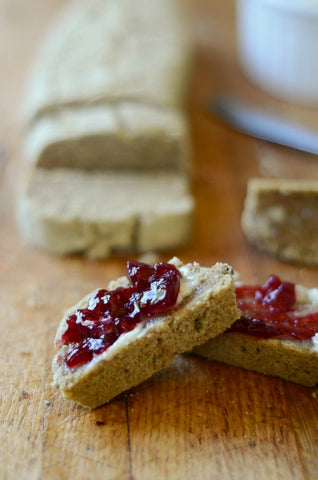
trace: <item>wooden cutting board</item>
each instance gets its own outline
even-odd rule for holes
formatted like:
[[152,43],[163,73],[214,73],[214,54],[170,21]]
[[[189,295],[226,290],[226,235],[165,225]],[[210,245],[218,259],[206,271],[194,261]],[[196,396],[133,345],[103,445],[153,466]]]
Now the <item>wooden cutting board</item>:
[[[17,181],[21,172],[19,107],[31,59],[52,17],[63,4],[63,0],[0,0],[0,61],[1,65],[0,116],[0,195],[1,237],[0,298],[1,432],[0,479],[113,479],[256,479],[313,479],[318,477],[318,391],[190,356],[179,356],[173,365],[109,404],[91,412],[64,401],[52,387],[50,364],[54,353],[53,340],[62,312],[88,292],[125,272],[125,258],[90,262],[79,257],[55,258],[29,248],[20,238],[15,220]],[[247,244],[239,225],[248,178],[252,176],[318,177],[317,158],[263,143],[236,133],[205,111],[206,103],[211,95],[220,90],[227,90],[313,125],[318,112],[281,103],[268,97],[247,82],[238,69],[235,51],[234,2],[229,0],[184,0],[189,10],[190,23],[196,47],[194,72],[189,101],[194,161],[193,190],[197,203],[194,240],[188,248],[159,256],[162,261],[175,254],[185,261],[195,260],[206,266],[220,260],[233,264],[245,282],[263,282],[271,272],[309,287],[318,285],[317,269],[301,268],[282,263],[256,251]]]

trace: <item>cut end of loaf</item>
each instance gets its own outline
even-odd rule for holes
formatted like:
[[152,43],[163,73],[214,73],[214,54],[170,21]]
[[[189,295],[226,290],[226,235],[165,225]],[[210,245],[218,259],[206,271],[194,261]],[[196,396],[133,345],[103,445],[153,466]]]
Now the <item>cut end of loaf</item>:
[[318,265],[318,181],[262,178],[256,178],[249,181],[242,219],[242,227],[249,242],[254,245],[260,250],[268,253],[285,261],[301,265],[313,266]]

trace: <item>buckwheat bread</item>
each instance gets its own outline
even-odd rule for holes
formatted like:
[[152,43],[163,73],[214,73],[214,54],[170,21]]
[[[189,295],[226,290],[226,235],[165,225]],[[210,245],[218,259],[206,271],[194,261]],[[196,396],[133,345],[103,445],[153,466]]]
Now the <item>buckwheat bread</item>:
[[114,171],[102,172],[71,169],[35,169],[27,181],[19,206],[19,216],[22,233],[30,244],[54,254],[62,255],[79,252],[93,258],[104,258],[114,253],[141,252],[171,249],[185,244],[190,239],[192,223],[193,199],[189,192],[188,179],[180,174],[159,173],[155,175],[143,172],[122,172]]
[[[218,263],[210,268],[201,267],[196,262],[187,266],[187,274],[195,283],[195,289],[170,311],[159,315],[140,325],[139,329],[123,335],[105,352],[96,356],[91,363],[72,370],[65,367],[59,359],[59,350],[52,363],[55,384],[60,388],[61,392],[66,399],[74,401],[88,408],[94,408],[109,401],[121,393],[147,379],[154,373],[172,363],[176,354],[184,352],[222,332],[240,315],[236,305],[232,268],[225,264]],[[56,344],[66,328],[66,320],[76,309],[85,307],[88,301],[88,296],[66,313],[57,331]],[[113,288],[120,285],[127,285],[127,279],[119,279],[108,287]],[[178,268],[182,269],[182,262],[177,259],[171,260]]]
[[110,169],[155,171],[159,170],[172,171],[190,171],[190,152],[188,126],[184,114],[176,110],[159,109],[148,105],[127,103],[83,105],[74,108],[66,107],[41,117],[28,128],[25,145],[24,153],[27,164],[42,168],[72,168],[105,170]]
[[52,26],[39,54],[28,85],[23,113],[26,125],[26,156],[31,164],[42,167],[109,168],[115,166],[121,168],[188,168],[188,135],[184,107],[191,61],[189,37],[180,4],[173,0],[135,0],[132,5],[131,0],[74,0],[65,6]]
[[268,339],[264,340],[238,333],[225,333],[209,341],[203,345],[195,348],[194,353],[208,359],[225,363],[234,366],[258,372],[267,375],[279,377],[285,380],[306,386],[314,386],[318,384],[318,350],[312,345],[310,341],[301,343],[289,340]]
[[318,265],[318,181],[260,178],[256,178],[249,180],[242,219],[242,228],[250,242],[258,248],[283,260],[303,265],[313,266]]
[[[245,369],[255,371],[267,375],[279,377],[285,380],[306,386],[314,386],[318,384],[318,337],[317,333],[311,340],[300,341],[278,338],[272,338],[264,339],[242,333],[225,331],[224,333],[208,341],[202,345],[195,347],[194,353],[208,359],[221,362]],[[309,310],[314,312],[318,310],[318,289],[308,289],[302,286],[296,286],[296,290],[298,298],[297,303],[309,305]]]

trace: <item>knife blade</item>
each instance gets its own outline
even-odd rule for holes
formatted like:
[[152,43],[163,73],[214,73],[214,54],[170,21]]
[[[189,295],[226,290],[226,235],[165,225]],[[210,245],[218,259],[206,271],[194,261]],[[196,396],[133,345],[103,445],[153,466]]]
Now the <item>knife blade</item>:
[[[313,154],[318,154],[318,132],[312,131],[296,123],[290,121],[278,115],[270,113],[238,99],[230,96],[219,95],[210,103],[209,108],[210,112],[215,113],[224,121],[242,133],[264,140],[301,151]],[[317,114],[317,128],[318,126],[318,112]]]

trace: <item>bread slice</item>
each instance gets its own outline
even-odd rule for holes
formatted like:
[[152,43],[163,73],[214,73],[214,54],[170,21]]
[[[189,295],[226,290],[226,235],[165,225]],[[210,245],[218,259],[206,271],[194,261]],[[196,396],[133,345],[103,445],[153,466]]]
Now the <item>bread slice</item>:
[[[154,317],[140,324],[131,332],[121,335],[115,343],[104,352],[96,356],[90,363],[74,369],[67,368],[59,359],[59,350],[53,361],[54,381],[66,399],[74,401],[86,407],[94,408],[107,402],[122,392],[147,379],[155,372],[172,363],[176,354],[184,352],[214,336],[219,334],[232,324],[239,314],[236,304],[233,279],[233,269],[226,264],[218,263],[210,268],[201,267],[196,263],[183,265],[179,259],[175,258],[171,260],[181,272],[184,286],[180,288],[180,292],[185,292],[172,310]],[[62,334],[66,329],[66,319],[79,308],[84,308],[88,303],[89,295],[66,313],[57,331],[56,340],[57,345]],[[109,285],[112,289],[120,285],[128,286],[127,279],[123,278]]]
[[28,127],[26,133],[26,154],[30,163],[42,167],[109,168],[115,166],[127,168],[150,168],[154,167],[188,169],[188,135],[184,107],[191,61],[189,37],[180,7],[175,0],[135,0],[132,9],[130,0],[73,0],[63,8],[42,47],[33,70],[27,90],[23,116]]
[[86,105],[74,108],[66,107],[39,118],[29,128],[25,140],[25,158],[28,164],[43,168],[73,168],[106,170],[107,169],[119,169],[181,171],[190,171],[190,151],[188,127],[184,114],[176,110],[159,109],[152,106],[125,102],[112,105],[102,104]]
[[249,180],[242,220],[242,227],[249,241],[261,250],[269,253],[283,260],[299,264],[313,266],[318,264],[318,181],[259,178]]
[[171,249],[189,242],[192,223],[193,199],[189,192],[187,179],[181,175],[160,173],[156,174],[111,171],[106,173],[66,169],[36,169],[28,180],[19,205],[19,216],[22,233],[30,244],[42,248],[51,253],[61,255],[79,252],[93,258],[104,258],[113,253],[142,252]]
[[210,360],[216,361],[258,372],[267,375],[279,377],[285,380],[306,386],[316,386],[318,383],[318,348],[310,341],[302,342],[298,342],[290,340],[266,339],[261,339],[238,333],[224,333],[216,338],[208,341],[203,345],[195,348],[194,353]]
[[[267,375],[279,377],[285,380],[306,386],[314,386],[318,384],[318,333],[310,340],[301,341],[278,338],[272,338],[264,339],[242,333],[226,331],[222,334],[193,349],[194,353],[208,359],[225,363],[234,366],[258,372]],[[312,311],[318,311],[318,289],[307,289],[301,286],[296,286],[299,303],[310,303]]]

